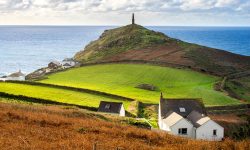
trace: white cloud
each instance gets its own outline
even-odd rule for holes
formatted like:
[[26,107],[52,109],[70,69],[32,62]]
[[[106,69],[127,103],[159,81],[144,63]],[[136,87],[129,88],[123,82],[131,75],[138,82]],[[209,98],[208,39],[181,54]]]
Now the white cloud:
[[[151,13],[152,14],[158,14],[155,17],[159,19],[162,15],[185,16],[189,16],[189,18],[194,18],[190,16],[202,16],[200,18],[207,16],[212,16],[209,14],[213,14],[215,18],[220,15],[229,16],[249,16],[248,14],[250,10],[250,4],[249,0],[0,0],[0,16],[4,14],[8,21],[7,15],[10,18],[19,18],[19,20],[22,18],[32,17],[43,16],[45,20],[52,19],[57,20],[68,21],[69,18],[90,19],[90,21],[96,19],[94,18],[104,19],[108,22],[113,22],[108,18],[104,17],[117,16],[119,19],[119,15],[134,12],[147,15]],[[98,17],[103,16],[102,18]],[[89,16],[93,16],[89,18]]]
[[239,0],[217,0],[217,2],[215,4],[216,7],[232,7],[233,5],[237,5],[239,2]]

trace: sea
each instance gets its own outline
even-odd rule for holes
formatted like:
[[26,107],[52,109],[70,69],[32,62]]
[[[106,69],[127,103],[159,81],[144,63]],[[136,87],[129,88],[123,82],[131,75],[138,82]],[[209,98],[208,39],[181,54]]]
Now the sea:
[[[97,39],[104,30],[115,28],[115,26],[0,26],[0,77],[20,70],[27,74],[35,70],[46,66],[50,62],[56,60],[60,61],[64,59],[73,57],[75,53],[81,50],[91,41]],[[247,56],[250,56],[250,27],[197,27],[165,26],[148,26],[149,29],[162,32],[170,37],[179,39],[187,42],[194,43],[206,46],[225,50],[231,52]]]

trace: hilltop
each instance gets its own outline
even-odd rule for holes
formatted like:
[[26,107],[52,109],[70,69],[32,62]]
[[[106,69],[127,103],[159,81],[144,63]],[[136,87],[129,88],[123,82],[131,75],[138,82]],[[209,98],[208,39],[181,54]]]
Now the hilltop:
[[149,30],[148,30],[142,26],[134,24],[130,25],[129,25],[122,27],[109,30],[105,30],[103,34],[100,36],[98,40],[91,42],[85,47],[84,51],[78,52],[75,56],[74,58],[79,61],[84,62],[97,62],[103,60],[103,58],[109,57],[130,50],[138,49],[154,45],[163,44],[170,39],[170,38],[166,36],[162,33]]
[[126,26],[104,31],[104,33],[96,40],[88,44],[83,51],[78,52],[74,57],[74,59],[81,62],[85,64],[88,63],[113,62],[128,61],[151,63],[171,66],[186,67],[196,70],[220,76],[225,76],[237,72],[242,72],[246,71],[250,69],[250,57],[235,54],[225,51],[189,43],[168,37],[162,33],[158,32],[152,31],[142,26],[134,24]]

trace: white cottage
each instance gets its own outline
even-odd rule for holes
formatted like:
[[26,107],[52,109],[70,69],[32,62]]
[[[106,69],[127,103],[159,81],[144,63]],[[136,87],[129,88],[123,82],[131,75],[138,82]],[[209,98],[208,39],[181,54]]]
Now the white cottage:
[[125,110],[123,104],[124,103],[118,102],[113,102],[101,101],[98,109],[98,112],[102,112],[106,113],[115,114],[121,116],[125,116]]
[[22,73],[20,69],[18,72],[10,74],[10,75],[5,78],[5,81],[9,80],[16,81],[24,81],[25,79],[25,74]]
[[205,108],[200,99],[165,99],[161,96],[159,107],[158,120],[159,128],[163,130],[168,131],[170,134],[197,139],[210,140],[221,140],[224,136],[224,128],[209,118],[206,114]]
[[73,67],[77,64],[74,60],[70,58],[67,58],[62,61],[63,68],[69,68]]

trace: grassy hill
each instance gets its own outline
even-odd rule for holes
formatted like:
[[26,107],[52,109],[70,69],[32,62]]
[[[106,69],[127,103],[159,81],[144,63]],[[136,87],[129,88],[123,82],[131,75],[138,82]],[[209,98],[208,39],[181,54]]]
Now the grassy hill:
[[115,29],[107,30],[102,34],[98,40],[92,42],[85,47],[85,50],[80,52],[75,55],[75,59],[82,62],[95,62],[105,57],[114,55],[128,50],[141,48],[146,47],[151,45],[162,44],[166,42],[169,38],[165,36],[165,35],[161,33],[148,30],[145,30],[145,28],[139,25],[133,24],[135,25],[129,25]]
[[[221,78],[213,76],[200,73],[189,70],[184,70],[165,67],[155,66],[150,65],[128,64],[108,64],[104,65],[99,65],[89,66],[71,69],[67,71],[49,75],[47,79],[41,81],[39,82],[45,83],[68,86],[73,87],[90,89],[110,93],[135,99],[144,102],[157,104],[159,101],[160,92],[163,92],[164,97],[173,98],[181,98],[185,97],[190,98],[202,98],[206,106],[207,105],[226,105],[239,104],[239,101],[228,96],[223,93],[214,90],[213,85]],[[156,86],[156,91],[151,91],[140,89],[135,87],[141,84],[150,84]]]
[[109,62],[130,61],[141,61],[149,63],[159,63],[169,65],[169,64],[187,67],[193,69],[197,71],[202,71],[211,74],[222,76],[238,72],[242,72],[250,70],[250,57],[235,54],[225,51],[189,43],[168,37],[162,33],[152,31],[139,25],[129,25],[105,31],[100,37],[100,38],[94,41],[89,43],[83,50],[79,52],[75,55],[74,59],[83,63]]
[[116,118],[102,114],[87,112],[89,111],[74,109],[64,109],[63,107],[49,106],[38,106],[10,104],[0,103],[0,145],[1,149],[79,149],[93,149],[93,144],[97,142],[97,149],[115,149],[118,147],[128,150],[133,149],[154,150],[176,149],[225,149],[229,150],[240,149],[250,149],[249,140],[235,141],[227,139],[225,141],[219,142],[199,141],[190,139],[186,139],[170,135],[163,132],[156,132],[139,128],[129,125],[125,122],[121,123],[123,118]]
[[[250,70],[250,57],[231,53],[226,51],[207,47],[195,44],[189,43],[176,39],[167,36],[162,33],[152,31],[139,25],[129,25],[105,31],[98,39],[88,44],[85,48],[74,56],[74,59],[84,64],[93,63],[114,62],[112,63],[122,62],[156,64],[158,65],[182,68],[189,68],[196,71],[223,77],[233,74],[244,74],[248,72],[248,75],[243,78],[245,79],[239,79],[235,82],[231,79],[227,81],[227,85],[225,89],[229,94],[235,98],[247,101],[250,101],[250,74],[247,70]],[[246,82],[245,86],[236,83]]]

